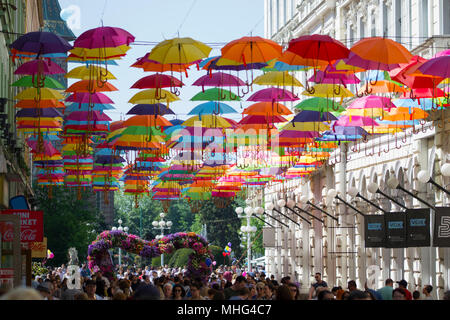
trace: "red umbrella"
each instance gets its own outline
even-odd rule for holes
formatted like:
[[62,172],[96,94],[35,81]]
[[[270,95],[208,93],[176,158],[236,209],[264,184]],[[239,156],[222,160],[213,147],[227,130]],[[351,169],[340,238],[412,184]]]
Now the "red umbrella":
[[176,78],[172,76],[167,75],[158,73],[153,75],[147,76],[135,82],[131,88],[141,89],[158,88],[177,87],[181,87],[184,85],[181,81]]
[[399,82],[411,88],[432,88],[438,85],[443,79],[439,77],[434,77],[414,75],[412,74],[415,72],[428,60],[419,56],[415,56],[406,64],[402,64],[397,68],[390,71],[389,74],[392,80]]
[[261,124],[280,123],[287,122],[288,120],[281,116],[276,115],[274,116],[265,116],[253,115],[249,115],[245,117],[237,124],[240,125],[257,124]]
[[260,90],[256,92],[250,97],[246,100],[249,101],[259,101],[263,102],[284,101],[295,101],[300,99],[297,97],[291,92],[287,90],[276,88],[271,87],[266,89]]
[[287,50],[292,52],[307,60],[305,65],[316,67],[318,65],[317,60],[327,61],[330,65],[332,61],[349,57],[350,50],[342,43],[327,35],[321,35],[315,34],[313,35],[307,35],[294,39],[289,42],[289,46]]
[[20,67],[19,66],[13,74],[21,75],[25,74],[26,75],[34,75],[39,74],[43,75],[58,74],[62,74],[67,73],[59,65],[54,62],[50,60],[33,60],[28,62],[23,63]]

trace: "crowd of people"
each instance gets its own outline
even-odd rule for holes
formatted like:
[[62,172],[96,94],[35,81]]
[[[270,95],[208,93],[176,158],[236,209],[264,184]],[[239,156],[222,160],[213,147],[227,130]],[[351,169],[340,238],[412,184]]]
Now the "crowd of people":
[[[321,273],[315,273],[315,281],[309,289],[309,294],[300,294],[301,285],[287,276],[277,280],[273,274],[269,276],[262,270],[247,272],[236,267],[220,266],[210,275],[206,282],[199,278],[192,278],[186,275],[186,268],[149,267],[141,268],[134,266],[121,266],[116,269],[116,275],[113,280],[107,278],[100,272],[91,273],[85,264],[80,267],[80,289],[71,289],[67,282],[69,278],[66,273],[65,265],[54,269],[49,269],[48,274],[34,277],[31,288],[25,287],[0,291],[0,299],[7,300],[33,300],[37,299],[50,300],[433,300],[433,287],[429,285],[424,286],[422,292],[416,291],[411,292],[407,289],[408,283],[404,280],[398,281],[395,289],[393,279],[386,279],[384,287],[377,290],[369,288],[358,289],[355,281],[349,281],[345,290],[341,286],[331,287],[322,279]],[[444,300],[450,300],[450,290],[444,294]]]

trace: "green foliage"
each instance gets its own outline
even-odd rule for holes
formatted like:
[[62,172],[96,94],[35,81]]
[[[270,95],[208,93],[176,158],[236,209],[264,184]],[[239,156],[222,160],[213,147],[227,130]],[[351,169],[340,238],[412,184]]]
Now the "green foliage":
[[186,248],[182,248],[175,251],[168,263],[169,267],[182,267],[187,265],[188,261],[189,255],[195,251],[192,249]]
[[58,187],[54,187],[52,191],[52,197],[49,198],[47,189],[36,186],[33,187],[36,195],[38,210],[44,211],[44,234],[48,239],[48,248],[54,253],[55,257],[47,262],[48,265],[54,266],[68,263],[68,249],[73,246],[77,249],[80,261],[84,261],[87,255],[87,247],[96,237],[99,232],[103,231],[105,226],[94,205],[95,198],[89,199],[93,192],[81,190],[81,200],[77,200],[77,190],[74,188]]
[[201,223],[206,224],[207,232],[207,238],[210,244],[215,245],[224,249],[228,242],[232,242],[232,249],[238,257],[241,255],[240,240],[238,232],[242,223],[235,212],[235,208],[240,205],[234,200],[230,205],[223,208],[218,208],[211,199],[210,201],[205,201],[202,207],[199,211]]
[[39,262],[32,262],[32,275],[35,276],[40,276],[48,273],[48,269],[42,266],[43,265]]
[[[161,265],[161,256],[150,259],[152,260],[151,261],[151,265],[154,267],[160,267]],[[172,257],[176,252],[175,250],[175,252],[168,254],[164,254],[164,265],[168,265],[168,263]]]

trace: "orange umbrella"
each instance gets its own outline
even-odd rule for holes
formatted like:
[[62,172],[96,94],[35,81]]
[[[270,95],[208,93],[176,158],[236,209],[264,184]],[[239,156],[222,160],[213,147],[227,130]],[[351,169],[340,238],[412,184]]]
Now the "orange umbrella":
[[378,80],[375,85],[368,83],[364,86],[360,88],[359,93],[359,94],[363,94],[367,89],[371,94],[382,93],[404,93],[408,91],[403,87],[401,87],[393,82],[384,80]]
[[98,81],[85,80],[81,80],[81,81],[76,82],[69,87],[69,88],[64,91],[67,92],[88,92],[93,93],[98,92],[102,92],[118,91],[118,89],[114,86],[108,82],[102,83],[99,87],[99,85]]
[[[304,66],[311,62],[311,59],[305,59],[298,55],[290,51],[285,51],[280,58],[276,60],[290,65],[295,65]],[[317,65],[315,66],[320,67],[325,67],[329,65],[330,64],[326,61],[322,60],[314,60],[314,61]]]
[[361,40],[354,44],[350,50],[356,54],[363,59],[377,62],[388,65],[395,64],[408,63],[413,56],[404,46],[390,39],[379,37],[371,37],[369,38],[365,38]]
[[172,126],[172,123],[170,122],[166,119],[158,115],[157,116],[151,115],[138,115],[136,116],[130,117],[129,119],[124,121],[123,126],[143,126],[147,127],[154,126]]
[[65,108],[65,104],[61,101],[55,100],[42,100],[38,101],[32,100],[21,100],[13,106],[16,108]]
[[221,49],[223,59],[229,59],[244,64],[244,65],[252,63],[265,63],[273,59],[279,58],[282,54],[282,47],[276,42],[256,36],[252,37],[244,37],[231,41]]
[[289,115],[293,113],[287,108],[287,107],[280,103],[264,102],[260,102],[252,105],[246,108],[242,113],[243,114],[254,115],[260,115],[264,116],[269,115],[269,116],[278,115]]
[[384,116],[383,120],[394,121],[406,121],[413,120],[424,119],[428,117],[428,113],[427,113],[423,110],[420,108],[397,107],[397,108],[392,109],[392,111],[388,113],[388,114]]

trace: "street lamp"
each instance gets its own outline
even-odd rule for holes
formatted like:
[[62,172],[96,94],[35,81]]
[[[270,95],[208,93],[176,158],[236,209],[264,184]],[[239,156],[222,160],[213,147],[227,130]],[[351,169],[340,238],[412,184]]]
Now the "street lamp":
[[338,195],[336,190],[334,189],[329,189],[327,194],[327,198],[330,199],[334,199],[332,198],[339,200],[352,209],[361,215],[365,217],[365,214],[361,212],[361,211],[357,209],[346,201],[344,200]]
[[[251,233],[252,233],[256,232],[257,228],[255,226],[251,226],[251,217],[256,213],[258,214],[262,211],[258,208],[252,208],[251,206],[248,206],[244,208],[238,206],[235,210],[238,216],[238,218],[245,218],[247,223],[247,225],[245,226],[241,226],[240,231],[247,234],[247,248],[248,268],[249,272],[252,272],[251,259]],[[251,202],[247,198],[246,203],[246,204],[250,205]]]
[[424,200],[418,197],[412,193],[401,186],[400,185],[398,180],[393,176],[389,178],[387,182],[388,187],[392,189],[396,189],[401,190],[411,196],[424,204],[430,208],[434,210],[436,210],[436,208],[435,207]]
[[348,189],[348,193],[352,198],[356,198],[356,197],[360,198],[364,201],[368,203],[376,208],[386,214],[387,212],[384,210],[379,206],[373,202],[361,195],[356,187],[351,187]]
[[443,191],[448,195],[450,195],[450,192],[440,185],[435,182],[425,170],[421,170],[418,174],[417,177],[419,181],[425,184],[430,183],[437,187],[439,189]]
[[[115,230],[124,231],[126,233],[129,231],[128,227],[122,227],[122,224],[123,222],[120,218],[118,221],[119,227],[112,227],[112,230],[115,231]],[[122,255],[121,253],[121,249],[119,246],[119,265],[120,267],[122,263],[121,259]]]
[[[164,212],[163,212],[158,215],[160,216],[161,220],[159,221],[156,220],[152,222],[153,229],[162,231],[161,232],[161,234],[156,236],[157,241],[158,240],[164,237],[164,231],[165,229],[170,230],[173,224],[172,221],[165,221],[164,219],[166,215]],[[161,254],[161,267],[165,266],[164,265],[164,254]]]
[[[266,210],[273,211],[277,212],[277,213],[286,218],[295,224],[300,227],[300,224],[286,215],[284,214],[280,211],[276,209],[273,203],[269,203],[267,204],[266,205]],[[309,221],[308,222],[309,224]]]
[[380,194],[386,198],[393,202],[400,207],[404,209],[407,209],[407,207],[402,204],[380,190],[378,184],[374,183],[376,182],[372,182],[368,184],[367,189],[370,193],[374,194],[376,193]]

